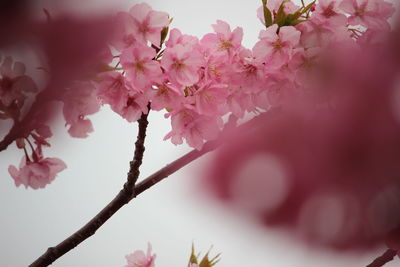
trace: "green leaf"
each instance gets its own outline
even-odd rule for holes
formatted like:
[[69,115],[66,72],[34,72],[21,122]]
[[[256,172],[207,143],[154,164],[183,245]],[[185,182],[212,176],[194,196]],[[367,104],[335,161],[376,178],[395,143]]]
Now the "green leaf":
[[284,11],[284,6],[285,0],[281,5],[278,11],[278,13],[275,20],[275,23],[279,25],[280,27],[285,26],[294,26],[302,22],[306,21],[307,20],[300,19],[303,15],[310,11],[315,2],[315,1],[312,2],[308,5],[299,9],[294,13],[290,14],[285,14]]
[[284,9],[285,5],[284,7],[285,2],[282,2],[282,3],[279,8],[275,18],[275,24],[278,24],[278,26],[285,26],[286,16],[285,11],[284,13]]
[[272,25],[273,24],[272,15],[271,11],[267,8],[267,0],[262,0],[263,6],[263,10],[265,23],[266,27],[268,27]]

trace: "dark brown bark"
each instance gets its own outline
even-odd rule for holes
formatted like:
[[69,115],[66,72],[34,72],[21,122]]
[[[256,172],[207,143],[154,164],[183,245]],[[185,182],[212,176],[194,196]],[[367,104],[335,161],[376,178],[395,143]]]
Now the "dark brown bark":
[[396,255],[397,255],[397,251],[396,251],[392,249],[387,249],[384,253],[384,254],[375,259],[371,264],[367,265],[367,267],[379,267],[383,266],[387,263],[393,260]]
[[30,265],[32,267],[47,266],[51,264],[56,260],[91,236],[110,218],[123,206],[127,204],[132,199],[135,197],[135,185],[140,173],[139,169],[142,163],[144,151],[145,151],[144,143],[146,135],[146,131],[148,123],[147,114],[142,114],[142,115],[138,122],[138,133],[137,140],[135,144],[135,152],[133,160],[130,163],[130,169],[128,173],[127,182],[125,183],[123,188],[111,202],[105,207],[92,219],[80,229],[55,247],[50,247],[46,252]]
[[[85,240],[91,236],[110,218],[122,207],[128,203],[138,195],[145,191],[188,164],[205,154],[218,148],[222,143],[222,139],[226,139],[225,131],[223,131],[220,137],[216,140],[205,143],[201,151],[193,150],[154,173],[136,185],[135,184],[139,176],[139,168],[142,162],[144,147],[144,142],[147,123],[147,115],[143,115],[139,122],[139,129],[138,138],[135,145],[135,155],[134,159],[130,164],[130,170],[128,174],[128,179],[123,188],[113,200],[105,207],[92,219],[80,229],[55,247],[50,247],[46,252],[30,265],[30,267],[40,267],[49,265]],[[270,111],[256,117],[249,121],[237,127],[239,130],[250,129],[259,125],[260,121],[275,111]],[[229,129],[234,128],[236,121],[231,118],[224,129]]]

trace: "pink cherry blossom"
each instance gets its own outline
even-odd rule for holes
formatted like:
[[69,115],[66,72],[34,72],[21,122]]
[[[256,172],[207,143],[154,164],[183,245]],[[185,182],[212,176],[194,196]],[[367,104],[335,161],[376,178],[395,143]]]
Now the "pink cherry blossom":
[[86,138],[90,132],[94,131],[90,120],[84,117],[95,113],[99,110],[100,106],[99,100],[97,99],[96,94],[94,87],[91,83],[87,82],[79,82],[70,87],[62,97],[62,101],[64,102],[63,112],[65,120],[67,125],[70,125],[68,132],[72,137],[81,138]]
[[153,95],[150,96],[151,100],[151,109],[158,111],[163,109],[172,110],[179,109],[184,101],[183,91],[179,88],[175,88],[173,84],[162,83],[164,84],[158,84],[156,89],[149,92]]
[[195,46],[199,41],[197,37],[185,34],[182,34],[180,30],[175,28],[171,30],[169,34],[169,38],[165,45],[168,47],[172,47],[178,44],[180,44],[184,46],[187,45],[191,46]]
[[114,47],[119,51],[121,51],[139,42],[136,38],[134,33],[135,33],[132,21],[132,19],[131,15],[127,12],[119,12],[116,16],[115,21],[116,19],[116,25],[115,30],[111,44]]
[[31,162],[26,160],[26,156],[22,159],[18,170],[14,165],[9,166],[8,170],[10,174],[14,180],[16,186],[24,185],[26,188],[30,187],[34,189],[43,188],[54,180],[57,174],[66,168],[65,163],[61,160],[57,158],[44,158],[39,154],[39,160]]
[[165,52],[161,61],[161,65],[166,72],[168,77],[172,83],[174,83],[183,87],[192,85],[198,82],[200,77],[199,72],[201,66],[203,62],[203,58],[199,51],[193,50],[193,46],[177,44],[174,47],[170,48]]
[[243,32],[242,28],[238,27],[231,31],[229,24],[221,20],[217,20],[217,23],[212,25],[212,26],[216,34],[211,33],[204,36],[201,41],[203,45],[209,46],[214,52],[219,51],[231,53],[237,50],[241,47],[241,44],[243,36]]
[[222,121],[214,116],[212,117],[201,115],[190,109],[183,109],[178,111],[172,112],[171,119],[172,131],[165,136],[164,140],[171,138],[172,143],[176,145],[182,144],[184,138],[189,146],[193,147],[199,150],[203,147],[205,140],[212,140],[218,137],[218,134],[222,125]]
[[140,117],[142,113],[147,113],[148,111],[147,106],[149,99],[148,93],[140,93],[130,87],[130,84],[128,83],[123,75],[117,72],[108,72],[100,75],[99,78],[102,80],[96,85],[97,89],[97,94],[104,104],[109,104],[112,110],[118,114],[129,122],[137,121]]
[[360,25],[368,28],[377,29],[381,29],[381,30],[389,28],[389,23],[388,25],[387,19],[392,16],[395,10],[392,3],[387,2],[383,0],[343,0],[340,6],[341,9],[350,15],[348,21],[350,25]]
[[193,96],[194,97],[196,110],[199,114],[211,116],[216,116],[225,114],[227,111],[226,101],[226,97],[229,95],[228,86],[224,84],[206,83],[202,86],[197,90],[196,90]]
[[242,49],[239,53],[237,59],[233,62],[234,73],[235,73],[232,77],[231,82],[246,89],[250,91],[257,91],[261,87],[264,82],[265,78],[264,65],[257,61],[253,54],[251,50],[247,49]]
[[133,30],[132,35],[137,39],[145,44],[148,40],[154,45],[158,47],[160,46],[161,39],[161,35],[160,33],[163,27],[167,27],[169,23],[169,18],[168,14],[164,12],[154,11],[149,5],[145,3],[141,3],[133,6],[129,11],[131,17]]
[[23,101],[26,97],[25,93],[36,92],[37,88],[34,82],[31,77],[25,75],[25,65],[20,62],[13,62],[12,57],[6,57],[0,66],[0,100],[2,104],[6,106],[10,106],[14,101]]
[[289,107],[282,107],[277,113],[269,112],[261,116],[262,122],[247,133],[240,132],[232,138],[232,142],[214,161],[215,174],[208,181],[221,198],[260,218],[266,225],[284,228],[312,244],[337,249],[367,249],[387,242],[389,246],[397,250],[399,246],[400,215],[392,211],[398,209],[400,201],[399,162],[400,135],[398,85],[400,66],[398,50],[399,36],[397,31],[391,37],[390,42],[381,44],[378,51],[375,45],[360,48],[353,46],[338,46],[318,54],[326,59],[318,65],[320,84],[314,83],[298,101],[291,101]]
[[275,68],[279,67],[288,62],[292,55],[292,49],[299,44],[300,36],[300,32],[295,28],[291,26],[285,26],[279,28],[279,33],[277,33],[278,29],[278,25],[274,24],[266,30],[261,31],[259,35],[260,41],[254,46],[253,51],[254,56],[261,62],[266,63],[266,68]]
[[339,6],[341,2],[342,1],[328,0],[320,0],[316,6],[315,10],[312,14],[313,18],[316,18],[320,20],[329,20],[335,27],[340,26],[345,26],[347,21],[347,19],[345,15],[340,12]]
[[234,86],[229,87],[230,94],[227,98],[227,104],[229,108],[229,109],[232,113],[234,115],[238,118],[243,118],[245,114],[245,112],[252,112],[256,110],[256,106],[253,100],[252,94],[250,92],[246,92],[243,88]]
[[125,267],[154,267],[155,265],[155,261],[156,255],[152,253],[152,247],[150,243],[148,245],[147,254],[140,250],[138,250],[129,255],[125,256],[128,263]]
[[156,55],[155,50],[147,46],[140,44],[134,46],[124,50],[120,56],[121,64],[126,72],[127,78],[133,88],[138,92],[143,92],[146,88],[151,86],[155,82],[160,81],[162,73],[159,62],[153,60]]
[[338,25],[333,24],[328,20],[322,20],[313,17],[307,21],[296,26],[297,30],[301,31],[301,38],[300,42],[303,47],[306,48],[325,47],[337,42],[341,42],[350,41],[351,37],[350,33],[346,27]]

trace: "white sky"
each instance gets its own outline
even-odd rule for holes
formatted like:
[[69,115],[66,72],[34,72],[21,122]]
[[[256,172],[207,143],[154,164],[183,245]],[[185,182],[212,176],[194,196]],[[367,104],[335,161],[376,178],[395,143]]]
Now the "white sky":
[[[222,260],[217,267],[296,267],[311,266],[326,267],[349,266],[364,266],[382,252],[380,250],[363,255],[338,255],[327,252],[316,252],[304,247],[281,234],[261,228],[227,211],[201,193],[194,180],[202,174],[201,163],[211,157],[206,157],[172,176],[143,194],[123,208],[102,227],[95,235],[55,262],[54,267],[83,267],[92,266],[101,267],[124,266],[126,262],[124,256],[138,249],[146,250],[147,242],[151,242],[157,255],[156,266],[171,267],[186,267],[192,241],[198,250],[205,252],[213,244],[213,253],[222,253]],[[129,124],[105,107],[100,113],[92,116],[95,132],[86,140],[71,139],[64,133],[59,135],[53,143],[53,147],[45,152],[48,156],[60,157],[67,163],[68,169],[61,173],[54,182],[43,190],[26,190],[21,187],[17,189],[7,171],[8,164],[18,165],[22,155],[13,148],[0,154],[0,266],[26,266],[43,253],[47,247],[57,244],[82,226],[110,201],[120,190],[125,181],[137,132],[135,124]],[[154,9],[167,12],[174,18],[172,27],[177,27],[184,33],[200,36],[212,31],[211,24],[220,19],[227,21],[233,27],[240,26],[244,28],[244,43],[248,48],[253,45],[262,27],[256,16],[256,9],[260,6],[261,0],[153,0],[147,1]],[[163,118],[163,113],[151,112],[144,163],[141,169],[142,179],[190,149],[185,145],[177,147],[162,139],[169,130],[169,121]],[[83,14],[99,7],[111,7],[125,11],[136,2],[126,0],[102,1],[90,0],[73,1],[76,10]],[[398,265],[391,263],[388,267]]]

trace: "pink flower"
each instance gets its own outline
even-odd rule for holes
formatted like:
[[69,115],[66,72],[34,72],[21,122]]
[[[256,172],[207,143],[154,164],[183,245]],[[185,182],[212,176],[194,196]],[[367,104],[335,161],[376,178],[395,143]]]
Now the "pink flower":
[[64,102],[63,112],[66,124],[70,126],[68,131],[71,136],[77,138],[86,138],[93,129],[91,121],[84,117],[95,113],[99,110],[100,106],[99,100],[97,99],[95,91],[92,84],[88,82],[78,82],[68,89],[62,97],[62,101]]
[[341,13],[340,14],[339,5],[342,1],[330,0],[320,0],[316,6],[315,10],[312,14],[313,18],[316,18],[320,20],[329,20],[336,27],[341,26],[345,26],[347,21],[347,19],[345,15]]
[[224,84],[205,83],[205,84],[201,86],[198,90],[196,90],[193,96],[195,100],[195,104],[196,110],[199,114],[211,116],[217,116],[225,114],[227,111],[226,101],[226,97],[229,95],[228,86]]
[[129,255],[125,256],[128,263],[125,267],[153,267],[155,266],[154,262],[155,262],[156,255],[151,253],[152,248],[150,243],[148,243],[147,255],[142,250],[138,250]]
[[247,92],[241,88],[239,87],[231,87],[230,89],[231,93],[227,98],[227,104],[229,108],[230,111],[238,118],[243,118],[245,114],[246,111],[251,112],[251,111],[255,111],[256,109],[251,93]]
[[280,28],[277,34],[278,25],[274,24],[266,30],[261,31],[259,35],[260,41],[254,46],[253,51],[254,56],[261,62],[266,62],[266,68],[277,68],[288,62],[292,55],[292,51],[294,47],[298,45],[300,38],[300,32],[295,28],[291,26],[285,26]]
[[201,43],[206,46],[210,46],[214,51],[221,51],[231,53],[237,50],[241,47],[241,44],[243,36],[243,32],[242,28],[238,27],[231,31],[229,24],[221,20],[217,20],[217,24],[213,24],[212,26],[216,34],[211,33],[206,35],[202,38]]
[[157,85],[157,89],[153,90],[152,89],[151,104],[151,109],[158,111],[164,109],[174,109],[172,110],[179,108],[184,102],[184,98],[182,90],[180,90],[176,88],[171,84],[164,83],[162,84]]
[[388,29],[389,25],[387,19],[392,16],[395,10],[392,3],[387,2],[383,0],[343,0],[339,7],[344,11],[349,14],[348,21],[350,25],[360,25],[368,28],[379,29]]
[[6,106],[10,106],[14,101],[22,101],[26,98],[25,93],[30,92],[36,92],[37,88],[34,82],[31,77],[25,75],[25,67],[23,63],[19,62],[13,62],[12,57],[6,57],[0,66],[0,100],[2,104]]
[[209,181],[211,186],[222,200],[226,200],[251,215],[257,216],[267,225],[286,229],[295,235],[312,244],[337,249],[367,249],[386,242],[397,251],[400,243],[400,216],[396,211],[400,205],[399,157],[400,149],[400,90],[399,83],[400,63],[398,55],[399,40],[397,32],[377,49],[375,45],[361,48],[353,46],[341,46],[324,53],[323,68],[318,68],[320,82],[310,86],[299,102],[292,101],[290,106],[261,115],[260,123],[247,132],[243,130],[231,139],[231,143],[214,160],[214,172]]
[[147,108],[148,100],[148,93],[140,93],[132,89],[122,74],[115,72],[108,72],[100,75],[99,78],[103,80],[97,85],[97,96],[101,99],[103,103],[110,105],[111,109],[129,122],[133,122],[138,120],[142,114],[148,112]]
[[121,51],[136,44],[138,41],[135,36],[134,31],[131,15],[127,12],[119,12],[116,16],[115,18],[116,22],[115,21],[116,25],[115,30],[113,34],[113,38],[111,43],[113,47],[114,47],[119,51]]
[[317,18],[312,18],[305,22],[299,24],[295,27],[301,32],[301,38],[300,43],[304,48],[325,47],[330,45],[336,42],[343,41],[352,41],[350,37],[350,33],[346,27],[338,25],[333,24],[328,20],[321,20]]
[[133,6],[129,11],[131,16],[132,24],[132,35],[138,40],[145,44],[148,40],[154,45],[158,47],[160,46],[161,38],[161,32],[162,28],[167,27],[169,23],[169,18],[168,14],[164,12],[154,11],[149,5],[145,3],[141,3]]
[[138,44],[125,50],[121,54],[120,58],[123,68],[126,72],[128,81],[129,81],[134,89],[138,92],[142,92],[147,89],[155,82],[160,81],[162,73],[160,65],[157,61],[153,60],[156,55],[155,50],[145,45]]
[[178,44],[180,44],[184,46],[186,45],[195,46],[199,41],[197,37],[189,35],[183,34],[181,33],[179,29],[173,28],[169,33],[169,38],[165,45],[168,47],[172,47]]
[[218,134],[219,134],[222,122],[219,118],[200,115],[194,111],[189,109],[181,109],[183,110],[172,112],[171,119],[172,131],[165,136],[164,140],[171,138],[172,143],[176,145],[178,144],[182,144],[184,138],[189,146],[193,147],[199,150],[201,150],[205,140],[211,140],[217,138]]
[[99,75],[100,82],[96,84],[97,92],[97,96],[101,99],[102,103],[110,105],[113,110],[119,110],[121,106],[124,106],[126,101],[126,97],[128,93],[129,89],[128,90],[128,85],[125,78],[121,73],[112,71],[114,72],[109,72],[103,73]]
[[16,186],[20,186],[22,183],[26,188],[30,187],[34,189],[43,188],[54,180],[57,174],[66,168],[65,163],[61,160],[57,158],[44,158],[40,155],[36,161],[26,161],[26,156],[22,159],[19,167],[19,171],[14,165],[9,166],[8,170],[10,174],[14,180]]
[[199,70],[202,64],[203,60],[202,56],[197,50],[193,50],[193,46],[177,44],[175,46],[166,50],[161,61],[161,65],[166,72],[167,76],[171,82],[183,87],[190,86],[199,81]]
[[265,78],[264,65],[257,61],[253,55],[252,50],[244,49],[239,52],[237,59],[233,62],[234,73],[231,78],[231,82],[237,85],[242,87],[246,90],[253,91],[257,91],[264,83]]

